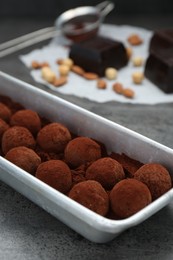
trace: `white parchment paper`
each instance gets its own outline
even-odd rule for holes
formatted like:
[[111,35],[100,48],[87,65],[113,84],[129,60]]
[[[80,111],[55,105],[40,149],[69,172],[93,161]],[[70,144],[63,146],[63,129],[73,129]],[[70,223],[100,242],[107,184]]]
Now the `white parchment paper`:
[[[110,101],[115,101],[127,103],[140,104],[148,104],[152,105],[160,103],[166,103],[173,102],[173,94],[166,94],[160,90],[160,89],[145,78],[141,84],[137,85],[132,82],[132,73],[136,71],[144,71],[145,62],[142,67],[134,67],[131,60],[128,65],[118,71],[118,76],[116,81],[110,81],[106,80],[107,82],[107,89],[101,90],[96,87],[96,81],[89,81],[71,72],[68,78],[68,83],[62,87],[56,88],[53,85],[49,84],[42,79],[40,70],[31,70],[30,72],[35,81],[41,83],[45,85],[49,88],[57,92],[64,94],[68,94],[77,96],[82,98],[86,98],[90,100],[102,103]],[[145,61],[148,56],[148,48],[151,37],[154,32],[141,28],[124,25],[125,26],[119,26],[113,25],[103,24],[100,29],[100,34],[115,39],[119,40],[123,42],[125,46],[129,46],[127,39],[130,35],[134,33],[139,35],[145,42],[141,45],[132,47],[133,51],[133,57],[137,56],[141,56]],[[59,58],[68,58],[69,49],[61,44],[62,40],[61,38],[52,40],[49,45],[43,47],[43,48],[34,50],[26,55],[20,56],[21,61],[29,68],[31,67],[31,63],[34,59],[40,62],[48,61],[51,66],[52,70],[58,75],[58,66],[55,61]],[[124,87],[133,89],[135,92],[135,96],[133,99],[129,99],[121,95],[116,94],[112,89],[112,84],[117,81],[120,82],[124,85]]]

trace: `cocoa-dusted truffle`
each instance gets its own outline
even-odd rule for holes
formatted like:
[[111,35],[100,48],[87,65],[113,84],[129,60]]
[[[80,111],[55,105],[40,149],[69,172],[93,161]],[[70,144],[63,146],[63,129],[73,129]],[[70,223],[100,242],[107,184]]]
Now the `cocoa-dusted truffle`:
[[150,191],[147,186],[143,183],[135,179],[126,179],[122,180],[114,186],[110,193],[110,200],[111,208],[114,213],[121,218],[126,218],[136,213],[146,206],[150,203],[151,203],[152,199]]
[[88,180],[79,183],[73,186],[69,193],[69,197],[74,200],[93,211],[103,216],[104,216],[107,214],[109,206],[109,200],[108,195],[104,189],[101,185],[101,184],[96,181],[92,180]]
[[9,127],[9,126],[5,121],[0,118],[0,143],[2,139],[2,137],[4,133]]
[[37,133],[41,128],[41,121],[37,112],[27,109],[23,109],[25,110],[20,110],[13,114],[10,120],[10,125],[15,126],[21,126],[25,127],[35,136]]
[[72,184],[72,179],[71,172],[67,164],[60,160],[52,160],[48,161],[41,163],[37,169],[36,173],[36,177],[52,187],[59,191],[63,193],[67,193],[70,189]]
[[44,150],[48,152],[52,152],[59,153],[63,152],[67,144],[71,139],[71,135],[68,129],[63,125],[59,123],[50,123],[42,128],[38,133],[37,138],[37,142],[40,147]]
[[94,161],[100,158],[101,158],[101,149],[99,144],[98,144],[90,138],[86,137],[77,137],[70,141],[66,147],[65,152],[65,161],[73,167],[75,168],[81,165],[81,164],[85,164],[85,163]]
[[152,199],[155,200],[166,192],[171,189],[172,185],[172,183],[170,175],[166,168],[162,165],[157,163],[150,163],[144,165],[137,170],[134,176],[134,178],[146,184],[150,190],[150,191],[152,195]]
[[36,170],[40,163],[41,163],[41,159],[32,149],[22,146],[18,147],[16,147],[9,150],[5,156],[5,160],[6,159],[24,170],[33,175],[35,175]]
[[24,109],[23,105],[19,104],[21,103],[16,102],[9,97],[8,96],[0,95],[0,102],[6,105],[10,110],[13,115],[16,111],[23,109]]
[[11,115],[11,111],[5,104],[1,103],[0,104],[0,118],[7,122],[9,122]]
[[35,140],[31,133],[27,128],[19,126],[13,126],[15,127],[11,127],[5,131],[2,137],[2,150],[5,155],[10,149],[11,149],[15,147],[22,146],[24,146],[33,149],[35,148]]
[[134,159],[125,154],[124,153],[120,154],[113,152],[110,155],[110,157],[118,161],[123,167],[126,174],[126,176],[130,177],[130,178],[134,177],[135,172],[144,164],[139,161]]
[[86,173],[86,179],[94,180],[99,182],[105,189],[110,190],[116,183],[125,178],[125,174],[122,165],[114,159],[107,157],[99,159],[98,160],[94,162],[87,168]]

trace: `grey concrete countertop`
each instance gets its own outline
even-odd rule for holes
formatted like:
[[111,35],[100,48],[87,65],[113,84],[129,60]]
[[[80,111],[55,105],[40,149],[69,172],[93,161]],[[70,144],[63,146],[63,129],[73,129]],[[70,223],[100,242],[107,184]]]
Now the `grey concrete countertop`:
[[[87,240],[66,226],[46,212],[0,181],[0,248],[0,260],[37,260],[42,259],[46,260],[61,259],[65,260],[72,259],[108,259],[132,260],[139,259],[173,259],[173,202],[143,223],[126,231],[109,243],[105,244],[96,244]],[[113,102],[101,104],[72,96],[57,94],[59,96],[104,117],[121,124],[169,147],[173,149],[173,104],[164,104],[152,106],[124,104]],[[53,20],[33,19],[11,19],[5,18],[0,20],[0,43],[29,32],[42,28],[53,25]],[[153,29],[173,26],[173,16],[168,17],[150,16],[139,16],[130,17],[126,16],[120,16],[109,20],[117,24],[128,24]],[[28,69],[24,67],[18,58],[19,52],[0,59],[0,70],[39,87],[29,75]],[[27,48],[19,53],[27,53],[32,48]]]

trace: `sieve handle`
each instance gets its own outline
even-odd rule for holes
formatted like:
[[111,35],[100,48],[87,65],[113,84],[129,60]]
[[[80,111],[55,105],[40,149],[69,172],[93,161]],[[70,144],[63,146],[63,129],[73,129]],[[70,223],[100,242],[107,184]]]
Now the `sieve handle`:
[[96,6],[96,7],[101,15],[103,17],[104,17],[114,9],[114,3],[110,1],[105,1],[97,5]]

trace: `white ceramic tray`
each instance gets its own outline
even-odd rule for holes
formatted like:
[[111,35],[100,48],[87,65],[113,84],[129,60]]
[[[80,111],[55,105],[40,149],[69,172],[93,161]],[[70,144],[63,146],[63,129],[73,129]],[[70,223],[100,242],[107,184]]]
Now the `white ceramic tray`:
[[[94,138],[104,143],[109,151],[122,152],[133,158],[145,163],[150,162],[158,162],[167,167],[173,177],[173,150],[120,125],[105,119],[66,101],[19,80],[1,72],[0,73],[0,95],[7,95],[18,102],[22,104],[26,107],[34,110],[52,121],[58,121],[65,124],[71,131],[77,134]],[[57,218],[77,232],[89,240],[94,242],[101,243],[107,242],[113,239],[125,230],[142,222],[168,204],[173,197],[173,188],[171,190],[136,214],[124,220],[111,220],[101,216],[93,212],[60,193],[3,158],[4,157],[0,157],[0,180],[6,183]]]

